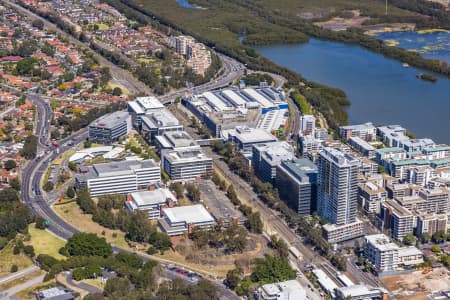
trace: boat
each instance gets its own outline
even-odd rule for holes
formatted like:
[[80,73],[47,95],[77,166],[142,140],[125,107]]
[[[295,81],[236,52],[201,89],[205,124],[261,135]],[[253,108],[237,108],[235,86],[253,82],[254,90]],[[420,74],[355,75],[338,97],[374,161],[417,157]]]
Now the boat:
[[402,66],[405,68],[409,68],[409,64],[407,63],[402,63]]
[[416,77],[420,79],[425,80],[432,82],[436,82],[438,79],[438,78],[430,74],[419,73],[421,74],[417,74]]

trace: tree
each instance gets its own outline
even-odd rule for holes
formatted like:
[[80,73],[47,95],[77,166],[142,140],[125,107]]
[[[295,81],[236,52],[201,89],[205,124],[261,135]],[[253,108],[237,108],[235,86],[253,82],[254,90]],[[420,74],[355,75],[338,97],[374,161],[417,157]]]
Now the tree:
[[105,238],[96,237],[98,235],[91,233],[77,233],[70,237],[65,247],[70,256],[95,256],[108,257],[112,255],[112,248],[110,244],[106,242]]
[[69,186],[66,192],[66,196],[72,199],[73,198],[75,197],[75,192],[73,188],[74,187]]
[[36,19],[32,21],[32,26],[38,28],[40,30],[42,30],[44,27],[44,23],[43,21],[39,19]]
[[188,196],[191,200],[191,201],[196,202],[200,201],[200,191],[193,183],[190,183],[186,184],[186,189]]
[[263,227],[263,223],[261,219],[260,214],[259,212],[252,212],[247,216],[247,220],[246,225],[250,232],[254,233],[258,233],[258,234],[262,233]]
[[241,281],[241,280],[243,273],[243,272],[242,268],[237,266],[236,268],[228,271],[226,277],[226,281],[227,287],[233,290],[238,286]]
[[46,221],[43,217],[39,216],[38,215],[35,219],[35,227],[39,229],[43,229],[42,230],[46,228]]
[[291,267],[289,263],[287,258],[277,258],[273,256],[268,255],[264,258],[258,258],[254,259],[254,264],[255,266],[254,271],[251,276],[252,281],[261,284],[276,282],[280,282],[290,280],[296,278],[296,272]]
[[126,278],[114,277],[116,278],[110,278],[106,283],[104,290],[105,295],[109,297],[111,299],[125,299],[128,297],[126,297],[128,293],[131,288],[131,284],[129,280]]
[[287,244],[282,238],[278,238],[276,235],[272,235],[270,238],[270,247],[276,251],[277,257],[288,257],[289,253],[289,249]]
[[33,76],[40,75],[40,70],[36,68],[37,63],[38,65],[38,61],[36,58],[30,57],[25,57],[17,62],[16,67],[16,72],[20,75],[29,75]]
[[122,95],[122,91],[120,87],[115,87],[112,92],[112,93],[114,96],[118,96]]
[[47,181],[44,185],[43,187],[44,191],[49,192],[53,190],[54,186],[53,182],[49,181]]
[[4,167],[6,170],[10,170],[16,168],[17,165],[15,161],[13,160],[8,160],[4,163]]
[[23,148],[21,151],[21,156],[22,156],[26,159],[30,160],[35,158],[37,153],[37,137],[33,135],[29,135],[25,140]]
[[169,236],[165,233],[161,232],[154,232],[150,235],[149,242],[149,243],[153,245],[156,249],[160,250],[161,254],[165,253],[164,252],[172,247],[172,243]]
[[17,272],[18,270],[18,266],[14,264],[11,266],[10,272],[13,273]]
[[116,260],[124,263],[128,266],[132,268],[137,269],[142,268],[143,264],[143,261],[135,254],[130,254],[122,252],[120,253],[118,253],[115,257]]
[[415,236],[411,233],[409,233],[404,237],[403,242],[404,244],[409,245],[414,245],[416,241],[416,240]]
[[425,232],[421,234],[421,239],[422,243],[429,243],[431,239],[431,237],[429,233],[427,232]]
[[69,169],[73,171],[76,171],[77,169],[77,163],[72,161],[73,162],[69,162],[68,165]]
[[12,188],[17,191],[20,191],[21,187],[21,185],[20,181],[18,177],[15,177],[9,180],[9,184],[11,187]]
[[24,247],[24,251],[25,255],[29,256],[29,257],[33,258],[35,255],[34,247],[32,245],[28,245]]
[[337,254],[332,256],[331,261],[332,264],[340,271],[346,271],[346,267],[347,268],[345,256],[340,253]]
[[436,232],[432,235],[432,241],[437,244],[440,243],[444,242],[446,239],[446,235],[445,231],[441,230]]
[[439,245],[433,245],[430,250],[434,253],[436,254],[441,252],[441,249]]
[[184,188],[182,183],[178,182],[174,183],[172,183],[169,187],[169,189],[176,193],[176,197],[178,199],[182,199],[184,196]]

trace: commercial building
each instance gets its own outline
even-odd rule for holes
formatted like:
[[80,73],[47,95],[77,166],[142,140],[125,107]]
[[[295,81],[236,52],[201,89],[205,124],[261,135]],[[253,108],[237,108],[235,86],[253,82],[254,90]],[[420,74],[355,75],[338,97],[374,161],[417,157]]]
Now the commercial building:
[[388,300],[388,291],[382,288],[376,287],[368,287],[364,285],[354,285],[350,286],[347,286],[335,289],[336,295],[336,299],[339,300]]
[[282,162],[277,168],[276,184],[275,185],[279,191],[280,197],[286,204],[301,216],[307,216],[316,210],[317,192],[317,166],[311,161],[307,159],[296,159],[294,160]]
[[132,101],[128,102],[128,111],[130,112],[133,126],[148,140],[152,140],[157,135],[161,135],[165,132],[172,131],[182,131],[183,127],[180,121],[156,98],[152,96],[146,97],[139,97]]
[[183,131],[169,131],[160,136],[155,136],[155,140],[158,146],[161,151],[168,150],[196,148],[201,147],[197,143],[187,132]]
[[140,161],[136,160],[126,160],[128,161],[112,162],[110,163],[96,164],[91,167],[82,168],[82,173],[75,175],[76,185],[77,188],[87,188],[92,196],[96,196],[115,193],[126,194],[142,189],[147,189],[150,185],[161,182],[161,174],[160,165],[152,160],[144,160]]
[[300,118],[300,130],[299,135],[301,136],[305,136],[310,135],[314,137],[315,135],[315,129],[316,119],[314,115],[301,115]]
[[173,207],[177,203],[177,199],[172,192],[167,189],[163,188],[151,188],[151,190],[134,192],[128,195],[127,196],[126,207],[131,211],[142,211],[147,214],[149,219],[157,219],[161,217],[161,212],[162,208],[169,207]]
[[397,202],[393,200],[388,200],[381,203],[380,216],[381,221],[384,223],[384,228],[390,229],[392,237],[397,240],[402,241],[404,237],[408,234],[413,232],[415,221],[415,216],[407,209],[402,206]]
[[358,137],[366,141],[372,141],[375,139],[377,130],[375,126],[371,123],[370,122],[368,123],[355,125],[343,126],[339,127],[339,136],[348,140],[352,137]]
[[87,160],[89,160],[99,156],[103,156],[103,158],[108,159],[113,159],[118,157],[121,153],[125,151],[125,149],[121,147],[107,146],[98,146],[100,147],[96,147],[86,148],[78,151],[69,157],[69,162],[81,163]]
[[131,128],[131,118],[129,112],[118,111],[113,113],[103,116],[96,120],[91,123],[88,128],[88,136],[89,140],[96,143],[105,144],[110,144],[118,140],[120,137],[125,136],[130,132]]
[[255,298],[258,300],[281,300],[302,299],[306,299],[306,292],[303,286],[296,280],[290,280],[286,281],[277,283],[266,284],[259,287],[255,292]]
[[273,184],[277,175],[277,166],[281,164],[283,161],[292,160],[295,156],[293,147],[288,143],[283,141],[281,142],[276,142],[264,144],[258,144],[253,146],[252,151],[252,165],[256,175],[264,181],[269,182]]
[[76,294],[73,292],[61,286],[56,286],[58,287],[55,287],[40,291],[36,293],[36,296],[38,300],[71,300],[75,299]]
[[193,149],[188,149],[170,150],[164,153],[162,157],[163,167],[172,180],[193,180],[202,176],[208,176],[212,174],[212,159],[207,156],[200,147]]
[[162,231],[166,233],[170,236],[177,236],[182,235],[186,233],[191,233],[194,227],[208,228],[212,226],[215,222],[214,218],[210,214],[202,204],[196,204],[198,205],[182,206],[162,209],[162,219],[159,219],[159,225]]
[[362,224],[356,217],[356,213],[358,198],[358,181],[359,161],[345,152],[341,149],[326,147],[319,154],[318,163],[318,203],[317,210],[320,216],[324,217],[331,223],[323,227],[324,231],[324,235],[330,239],[329,241],[338,242],[362,235]]
[[[210,91],[181,100],[183,104],[205,124],[216,137],[221,137],[228,138],[226,131],[232,130],[237,126],[245,126],[260,129],[271,133],[285,127],[287,104],[283,90],[268,87],[260,87],[256,88],[227,88],[220,90]],[[281,113],[272,113],[280,109]]]
[[271,134],[261,129],[247,127],[245,126],[239,126],[233,130],[228,133],[228,140],[236,144],[240,151],[245,152],[251,153],[253,145],[265,144],[278,141],[278,140]]
[[400,247],[394,243],[384,234],[377,234],[375,235],[365,236],[364,256],[372,265],[378,273],[394,271],[398,271],[400,266],[412,266],[423,262],[423,255],[421,251],[414,246],[406,247]]

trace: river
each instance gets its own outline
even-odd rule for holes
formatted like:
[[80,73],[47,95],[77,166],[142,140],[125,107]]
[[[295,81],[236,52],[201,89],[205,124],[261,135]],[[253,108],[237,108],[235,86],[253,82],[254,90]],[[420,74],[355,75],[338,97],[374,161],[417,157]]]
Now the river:
[[259,47],[256,48],[260,53],[277,63],[300,73],[307,79],[342,89],[346,92],[352,104],[348,109],[350,124],[362,123],[371,121],[375,124],[398,124],[405,127],[420,137],[430,137],[438,143],[450,143],[450,80],[441,76],[437,82],[433,83],[417,79],[416,74],[424,72],[415,68],[403,68],[401,63],[370,51],[358,46],[326,41],[311,39],[309,43],[292,45],[279,45]]

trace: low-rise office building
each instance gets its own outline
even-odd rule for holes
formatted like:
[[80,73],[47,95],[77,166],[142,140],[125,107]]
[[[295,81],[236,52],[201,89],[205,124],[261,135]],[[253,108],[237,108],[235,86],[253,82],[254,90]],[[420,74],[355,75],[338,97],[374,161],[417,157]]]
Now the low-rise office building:
[[277,283],[266,284],[259,287],[255,292],[255,298],[258,300],[279,300],[302,299],[306,299],[306,292],[303,286],[296,280],[290,280],[286,281]]
[[364,225],[362,221],[356,219],[356,221],[345,224],[340,225],[334,224],[326,224],[322,226],[322,233],[325,240],[330,243],[338,243],[353,239],[364,235]]
[[182,235],[187,233],[191,233],[194,227],[208,228],[215,224],[215,220],[202,204],[196,204],[198,205],[182,206],[162,209],[162,219],[159,219],[159,225],[162,231],[166,233],[170,236],[177,236]]
[[161,212],[162,208],[169,207],[173,207],[177,203],[177,199],[172,192],[167,189],[163,188],[151,188],[151,190],[134,192],[128,195],[127,196],[126,207],[131,211],[142,211],[147,214],[149,219],[157,219],[161,217]]
[[110,144],[118,140],[120,137],[125,136],[130,132],[131,128],[131,118],[128,112],[118,111],[101,117],[91,123],[88,128],[88,136],[89,140],[96,143],[105,144]]
[[252,151],[252,165],[256,175],[266,182],[274,183],[277,174],[277,169],[276,167],[284,161],[292,160],[295,156],[293,147],[288,143],[283,141],[281,142],[275,142],[271,143],[254,145]]
[[159,164],[152,160],[144,160],[140,161],[136,160],[126,160],[128,161],[112,162],[110,163],[96,164],[91,167],[83,168],[82,173],[75,176],[76,186],[78,188],[87,188],[90,192],[91,196],[97,196],[116,193],[127,194],[142,189],[147,189],[150,185],[161,182],[161,172]]
[[353,286],[348,286],[335,289],[336,295],[336,299],[339,300],[388,300],[388,291],[382,288],[376,287],[376,288],[363,285],[351,285]]
[[364,256],[372,265],[378,273],[394,271],[398,271],[400,266],[412,266],[423,262],[423,255],[421,251],[414,246],[406,247],[400,247],[394,243],[384,234],[376,234],[374,235],[365,236]]
[[239,150],[243,152],[251,153],[253,145],[265,144],[277,141],[276,137],[268,132],[261,129],[247,127],[245,126],[239,126],[232,130],[228,131],[228,135],[226,138],[230,141],[236,144]]
[[296,159],[294,160],[282,162],[277,168],[276,186],[280,194],[280,198],[291,208],[301,216],[307,216],[316,210],[317,192],[317,166],[311,161],[307,159]]
[[169,131],[160,136],[155,136],[155,140],[162,153],[166,150],[184,149],[193,148],[199,148],[199,146],[195,140],[185,131]]
[[195,148],[193,149],[187,149],[173,150],[165,152],[162,157],[163,167],[172,180],[193,180],[199,177],[212,175],[212,159],[207,156],[201,148]]

